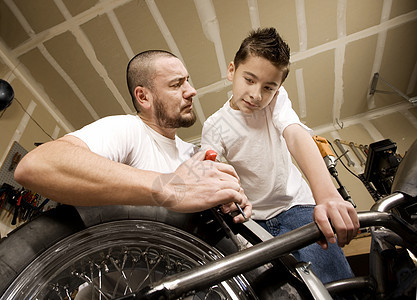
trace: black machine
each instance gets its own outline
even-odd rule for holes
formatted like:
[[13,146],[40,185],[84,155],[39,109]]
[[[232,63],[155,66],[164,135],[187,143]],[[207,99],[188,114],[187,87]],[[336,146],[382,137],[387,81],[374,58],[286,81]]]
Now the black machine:
[[366,162],[365,170],[363,176],[364,183],[372,183],[378,195],[378,199],[391,193],[391,189],[396,171],[402,159],[400,155],[396,153],[397,148],[396,144],[389,139],[385,139],[371,144],[369,146],[369,150]]

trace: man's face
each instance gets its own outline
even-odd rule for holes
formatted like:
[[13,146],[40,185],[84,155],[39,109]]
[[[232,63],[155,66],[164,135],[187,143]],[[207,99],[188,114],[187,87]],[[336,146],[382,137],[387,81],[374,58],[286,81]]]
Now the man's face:
[[256,56],[249,56],[246,60],[239,65],[237,69],[235,67],[233,62],[229,63],[227,78],[233,82],[233,96],[230,102],[233,109],[240,110],[244,113],[252,113],[266,107],[278,93],[278,90],[281,85],[284,72],[279,68],[273,65],[271,62],[264,58]]
[[196,119],[195,113],[192,109],[192,97],[196,95],[196,90],[192,87],[188,81],[189,77],[188,73],[181,61],[174,57],[163,57],[156,60],[155,72],[155,76],[153,80],[153,86],[152,90],[153,96],[153,110],[155,119],[159,126],[166,128],[170,128],[189,127],[195,123]]

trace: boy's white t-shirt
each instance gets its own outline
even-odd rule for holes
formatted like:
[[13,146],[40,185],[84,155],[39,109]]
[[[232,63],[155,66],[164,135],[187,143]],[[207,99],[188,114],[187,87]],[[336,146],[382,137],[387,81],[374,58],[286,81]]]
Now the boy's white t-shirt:
[[100,119],[76,131],[69,134],[78,137],[87,144],[91,151],[109,159],[118,162],[140,169],[154,171],[164,173],[169,173],[175,171],[180,164],[190,158],[194,150],[194,146],[181,140],[177,135],[174,140],[167,138],[158,133],[148,126],[136,115],[119,115],[117,116],[111,116]]
[[285,89],[280,87],[278,97],[274,98],[265,109],[249,114],[244,114],[239,110],[235,110],[230,107],[230,100],[225,103],[223,107],[207,119],[204,124],[201,142],[203,149],[211,148],[224,158],[234,167],[238,174],[245,192],[253,206],[252,218],[258,220],[267,220],[288,209],[295,205],[308,205],[315,204],[310,188],[297,168],[292,162],[291,157],[282,134],[285,128],[291,124],[298,124],[307,130],[312,131],[301,122],[291,106],[291,102]]

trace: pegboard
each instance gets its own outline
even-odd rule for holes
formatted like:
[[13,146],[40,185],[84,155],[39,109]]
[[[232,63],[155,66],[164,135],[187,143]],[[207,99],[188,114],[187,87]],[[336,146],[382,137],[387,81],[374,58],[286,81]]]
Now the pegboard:
[[[0,187],[4,182],[18,189],[22,187],[21,185],[14,180],[14,171],[18,162],[29,152],[21,146],[17,141],[14,141],[10,150],[6,157],[0,170]],[[17,163],[12,160],[18,159]]]
[[[4,182],[12,186],[17,190],[20,190],[23,186],[14,180],[14,172],[19,161],[29,152],[21,146],[16,140],[14,142],[1,167],[0,172],[0,188]],[[38,206],[46,200],[46,205],[43,206],[42,211],[45,211],[53,208],[59,205],[57,202],[47,199],[39,194],[39,200],[37,204]],[[5,222],[4,218],[0,218],[0,224]],[[7,210],[6,205],[2,209]],[[24,223],[19,222],[20,225]],[[8,228],[12,230],[12,227]]]

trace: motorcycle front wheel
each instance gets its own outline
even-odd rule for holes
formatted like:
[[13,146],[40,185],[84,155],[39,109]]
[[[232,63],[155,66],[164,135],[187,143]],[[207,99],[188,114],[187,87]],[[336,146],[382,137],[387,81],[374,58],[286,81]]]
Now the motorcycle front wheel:
[[[26,224],[0,243],[0,265],[7,267],[1,271],[3,289],[0,299],[112,299],[138,291],[149,284],[157,281],[166,276],[192,268],[224,256],[217,248],[226,243],[219,237],[203,240],[198,236],[213,236],[211,221],[198,218],[199,222],[195,224],[196,218],[192,215],[184,214],[166,213],[158,208],[147,208],[139,211],[135,208],[126,214],[126,208],[122,208],[118,214],[113,208],[106,210],[85,210],[80,219],[65,214],[51,222],[51,213]],[[183,296],[183,299],[256,299],[243,276],[238,276],[201,291],[193,291]],[[68,212],[75,215],[73,208],[60,208]],[[30,247],[30,239],[37,241]],[[3,277],[14,272],[16,276]],[[24,246],[29,254],[24,255]],[[19,247],[14,253],[12,247]],[[36,249],[42,244],[44,249]]]

